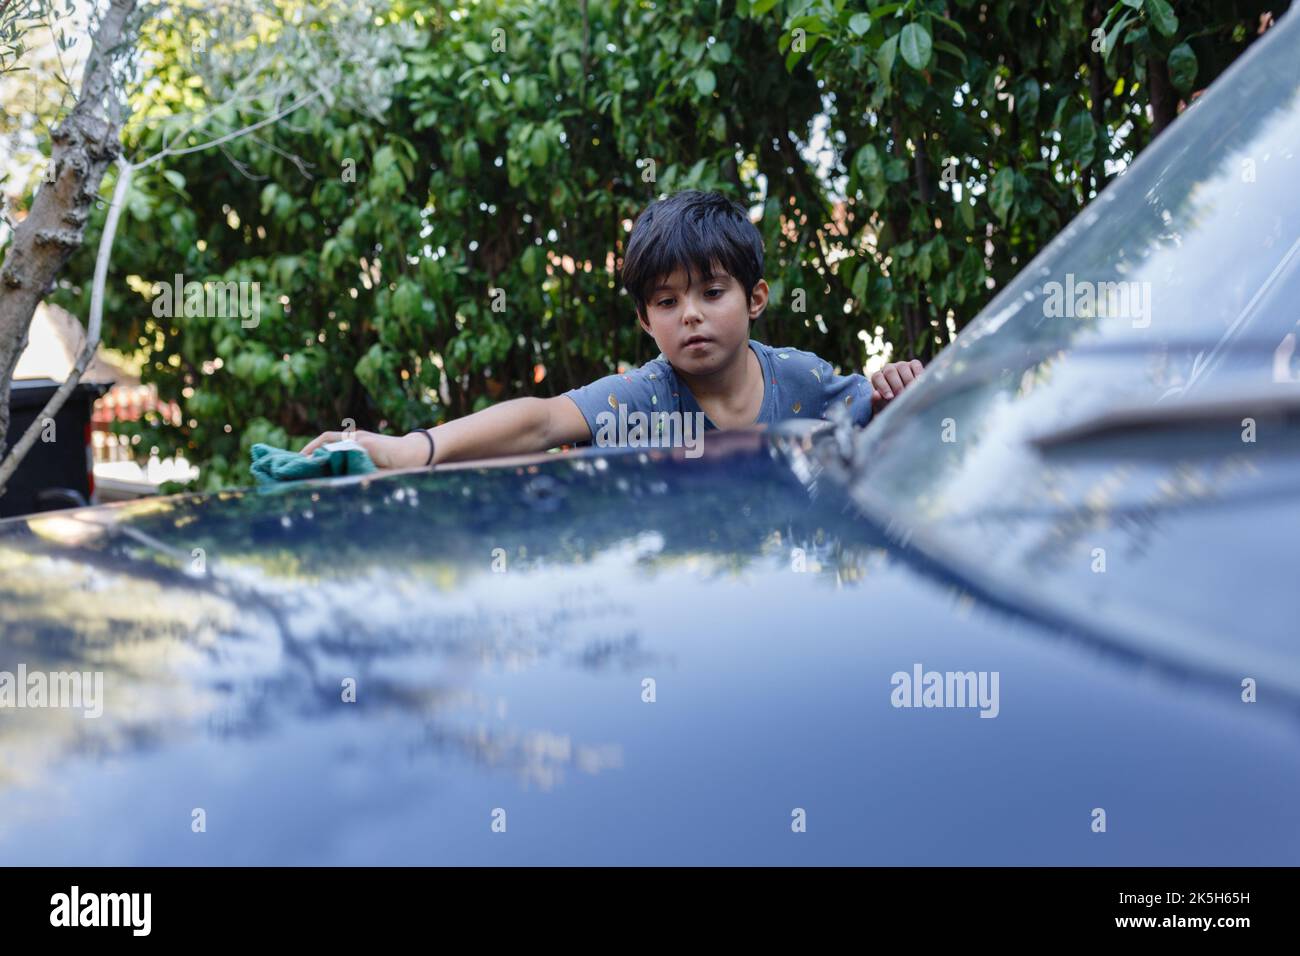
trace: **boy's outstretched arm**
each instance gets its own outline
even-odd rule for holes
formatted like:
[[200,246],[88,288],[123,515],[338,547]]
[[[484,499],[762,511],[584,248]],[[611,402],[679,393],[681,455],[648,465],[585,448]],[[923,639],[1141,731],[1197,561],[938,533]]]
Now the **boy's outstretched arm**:
[[[592,435],[585,419],[573,400],[562,395],[549,398],[525,397],[500,403],[473,414],[441,424],[429,430],[435,442],[434,464],[544,451],[557,445],[589,440]],[[423,466],[428,458],[429,444],[425,437],[415,432],[400,436],[393,436],[358,430],[351,435],[367,452],[380,470]],[[312,440],[300,452],[309,456],[318,446],[344,438],[340,431],[328,431]]]

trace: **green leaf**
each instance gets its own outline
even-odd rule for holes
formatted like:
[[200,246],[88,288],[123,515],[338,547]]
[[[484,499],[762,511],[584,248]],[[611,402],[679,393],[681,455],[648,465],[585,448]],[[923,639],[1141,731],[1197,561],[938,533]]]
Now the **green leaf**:
[[898,49],[899,36],[895,34],[887,39],[881,46],[876,55],[876,62],[883,81],[888,85]]
[[876,147],[869,143],[859,149],[854,161],[857,172],[864,179],[870,181],[880,180],[883,176],[883,167]]
[[961,262],[958,268],[958,277],[962,289],[968,294],[976,294],[982,290],[984,275],[984,267],[982,258],[974,246],[967,246]]
[[934,237],[929,244],[931,258],[936,268],[948,269],[950,266],[950,256],[948,244],[944,237],[940,235]]
[[1014,189],[1015,173],[1012,168],[1008,167],[999,171],[995,176],[989,189],[989,200],[992,210],[1004,224],[1014,200]]
[[1122,30],[1133,18],[1133,13],[1126,13],[1120,17],[1105,37],[1103,45],[1103,52],[1107,62],[1109,62],[1115,50],[1118,46],[1118,38]]
[[1078,107],[1075,101],[1068,95],[1063,95],[1057,101],[1050,126],[1054,128],[1061,126],[1067,111]]
[[961,220],[967,231],[974,230],[974,211],[971,203],[963,199],[958,205],[959,213]]
[[179,191],[184,191],[186,182],[184,176],[180,173],[174,170],[163,170],[162,175]]
[[1020,82],[1016,98],[1016,112],[1022,123],[1033,123],[1037,116],[1041,90],[1038,81],[1032,77],[1026,77]]
[[1085,112],[1078,112],[1067,124],[1062,133],[1062,152],[1083,167],[1087,167],[1092,163],[1095,153],[1096,130],[1091,116]]
[[922,281],[928,281],[932,272],[932,265],[929,246],[926,244],[921,247],[913,261],[915,272]]
[[852,293],[855,299],[860,304],[866,299],[870,277],[870,262],[864,259],[857,264],[852,284]]
[[1162,35],[1168,37],[1173,35],[1178,29],[1178,19],[1167,0],[1145,0],[1144,8],[1154,28]]
[[718,42],[709,48],[709,55],[710,59],[719,64],[725,64],[730,62],[732,54],[730,46],[724,42]]
[[883,178],[869,181],[865,191],[865,197],[869,207],[875,209],[880,209],[885,206],[887,194],[885,182]]
[[915,70],[921,71],[928,65],[932,52],[932,40],[928,29],[919,22],[911,22],[904,26],[899,35],[899,48],[904,60]]
[[544,254],[540,246],[530,245],[523,254],[521,262],[524,273],[530,277],[535,276],[538,272],[544,260]]
[[948,53],[963,64],[967,63],[967,57],[963,51],[953,44],[943,41],[935,41],[933,45],[934,49]]
[[[811,54],[815,52],[822,38],[822,34],[810,33],[806,39],[804,50],[800,51],[794,48],[793,43],[785,59],[786,71],[791,71],[796,63],[806,54]],[[817,53],[821,55],[814,54],[813,63],[814,67],[820,62],[829,47],[824,47]]]
[[464,142],[462,149],[462,160],[465,171],[470,177],[477,176],[480,170],[480,153],[478,145],[474,139],[469,139]]
[[1175,47],[1170,53],[1168,59],[1169,76],[1173,85],[1179,92],[1186,94],[1190,92],[1198,71],[1198,60],[1188,43],[1184,42]]
[[829,26],[820,17],[813,15],[798,16],[790,22],[789,28],[792,32],[797,29],[803,29],[808,36],[819,35],[827,32]]
[[476,64],[480,64],[484,62],[486,58],[486,51],[481,45],[473,42],[465,42],[462,48],[465,54],[470,60]]
[[934,18],[941,23],[958,33],[964,41],[966,38],[966,32],[961,25],[947,17],[937,14],[933,14]]
[[751,9],[753,15],[760,16],[767,13],[776,6],[778,0],[754,0]]
[[694,73],[693,77],[696,88],[701,96],[710,96],[714,91],[716,87],[716,78],[713,72],[709,69],[705,68],[701,68]]
[[848,25],[850,31],[857,36],[863,36],[869,31],[871,24],[871,17],[865,13],[857,13],[850,18]]
[[411,319],[417,315],[421,304],[421,296],[419,288],[414,282],[405,278],[398,283],[398,287],[392,298],[392,306],[393,314],[402,319]]
[[529,140],[529,159],[534,167],[542,167],[546,165],[548,154],[548,144],[546,134],[542,128],[534,130]]

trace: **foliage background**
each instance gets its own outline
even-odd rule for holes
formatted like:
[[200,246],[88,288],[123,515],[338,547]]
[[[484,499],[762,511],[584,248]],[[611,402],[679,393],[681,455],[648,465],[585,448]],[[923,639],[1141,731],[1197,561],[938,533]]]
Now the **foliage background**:
[[[105,343],[139,359],[143,379],[184,409],[179,423],[154,419],[127,427],[165,456],[179,450],[200,467],[204,489],[247,484],[248,451],[255,440],[292,448],[351,417],[359,428],[404,432],[523,394],[551,395],[656,354],[616,279],[629,222],[650,199],[682,187],[721,188],[754,210],[765,239],[774,301],[753,332],[768,343],[811,349],[846,370],[889,355],[929,357],[1252,41],[1285,4],[1274,2],[1012,0],[702,0],[686,3],[490,0],[468,3],[394,1],[373,29],[389,33],[401,62],[382,119],[343,104],[299,113],[216,150],[175,157],[137,179],[117,239],[106,304]],[[202,54],[203,22],[160,17],[145,30],[138,110],[159,117],[193,108],[207,92],[191,64]],[[243,329],[238,317],[154,318],[149,290],[178,273],[188,280],[261,282],[261,324]],[[55,300],[84,316],[98,228],[94,223]],[[163,126],[143,124],[128,149],[150,151]],[[256,120],[255,107],[230,111],[231,129]]]

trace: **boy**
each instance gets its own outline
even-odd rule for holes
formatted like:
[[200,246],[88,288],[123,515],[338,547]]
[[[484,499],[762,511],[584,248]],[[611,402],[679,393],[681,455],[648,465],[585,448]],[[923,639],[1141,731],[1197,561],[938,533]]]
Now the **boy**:
[[[791,348],[774,348],[749,338],[749,327],[765,310],[770,290],[762,277],[764,256],[760,234],[741,207],[722,195],[690,190],[650,204],[638,218],[627,244],[622,280],[635,304],[640,325],[656,341],[661,355],[638,368],[605,377],[552,398],[525,397],[507,401],[430,429],[393,437],[358,430],[353,436],[381,470],[524,453],[592,440],[605,445],[614,420],[627,421],[638,412],[661,423],[673,413],[687,435],[693,422],[705,430],[738,428],[795,417],[827,418],[832,403],[842,403],[858,426],[910,384],[923,369],[919,360],[887,364],[868,381],[863,375],[836,376],[829,363],[814,354]],[[301,450],[304,455],[343,436],[336,431],[324,432]],[[615,444],[648,444],[638,436]]]

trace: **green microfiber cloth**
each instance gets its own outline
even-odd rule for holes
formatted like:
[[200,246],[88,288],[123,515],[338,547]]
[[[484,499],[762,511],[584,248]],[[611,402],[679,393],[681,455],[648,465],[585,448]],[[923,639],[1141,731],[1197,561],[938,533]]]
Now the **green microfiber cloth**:
[[374,472],[378,469],[367,452],[358,443],[345,441],[322,445],[309,456],[257,442],[251,448],[251,471],[258,485],[273,485],[289,481],[347,475],[356,475]]

